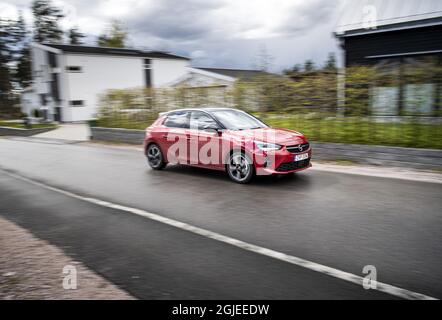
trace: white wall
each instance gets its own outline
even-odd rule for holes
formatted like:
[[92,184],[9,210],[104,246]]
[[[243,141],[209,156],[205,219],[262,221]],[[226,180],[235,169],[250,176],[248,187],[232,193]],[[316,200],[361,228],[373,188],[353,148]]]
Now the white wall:
[[[65,92],[67,103],[63,115],[65,121],[76,121],[87,120],[95,117],[98,110],[99,96],[110,89],[123,89],[139,87],[143,87],[145,83],[143,65],[143,59],[135,57],[128,57],[97,55],[75,54],[65,54],[65,67],[72,66],[78,66],[82,67],[82,72],[77,73],[73,73],[65,71],[65,80],[67,83]],[[74,100],[84,100],[84,107],[71,107],[68,102]]]
[[50,69],[48,64],[47,51],[37,47],[32,47],[31,53],[32,65],[32,73],[34,84],[34,89],[37,94],[45,94],[49,92],[49,88],[48,83],[50,80]]
[[[63,111],[63,117],[64,121],[76,121],[87,120],[96,117],[99,106],[99,96],[110,89],[124,89],[145,87],[145,81],[144,58],[134,57],[76,54],[65,54],[64,67],[73,66],[82,66],[82,72],[78,73],[63,70],[65,87],[64,92],[66,99],[66,105]],[[187,72],[188,60],[160,59],[151,59],[151,79],[153,87],[158,87],[165,86],[182,76]],[[84,100],[84,107],[73,107],[68,104],[73,100]]]
[[38,109],[40,104],[39,100],[39,96],[33,91],[26,91],[21,94],[20,101],[21,107],[21,111],[29,116],[33,116],[32,111],[34,109]]
[[[36,44],[32,49],[33,91],[33,98],[30,97],[31,93],[24,95],[27,104],[23,111],[27,113],[28,109],[40,108],[39,94],[50,94],[51,71],[59,73],[59,88],[61,101],[60,105],[63,121],[82,121],[92,119],[97,115],[99,103],[99,96],[110,89],[125,89],[145,87],[144,57],[135,57],[100,55],[77,53],[57,53],[58,70],[50,70],[48,62],[48,50],[55,50]],[[169,85],[187,73],[189,64],[189,60],[159,59],[151,58],[151,79],[153,87],[163,87]],[[67,72],[65,68],[69,66],[82,66],[82,72]],[[84,100],[84,107],[70,106],[69,102],[75,100]],[[53,112],[54,103],[48,99],[49,112]]]
[[153,87],[164,87],[168,86],[184,75],[188,72],[189,60],[159,59],[151,59],[152,71],[152,83]]
[[[48,94],[50,90],[49,82],[51,78],[50,69],[48,64],[47,51],[40,48],[32,46],[31,49],[31,70],[33,82],[31,90],[27,90],[21,94],[21,111],[26,114],[32,116],[32,109],[39,109],[42,107],[41,100],[39,94]],[[50,102],[48,100],[48,105],[45,107],[51,108]]]
[[[48,119],[54,119],[55,106],[63,107],[63,88],[59,86],[60,104],[56,101],[52,100],[50,83],[51,84],[53,73],[59,74],[59,83],[61,83],[62,72],[63,68],[62,63],[62,56],[58,50],[54,49],[49,49],[56,54],[57,64],[58,68],[51,68],[48,59],[48,49],[44,46],[37,44],[32,44],[31,49],[31,64],[32,78],[33,82],[31,86],[33,90],[28,90],[23,94],[22,103],[22,112],[27,113],[33,109],[46,109]],[[46,105],[42,106],[42,101],[40,97],[41,94],[45,94],[46,98]]]

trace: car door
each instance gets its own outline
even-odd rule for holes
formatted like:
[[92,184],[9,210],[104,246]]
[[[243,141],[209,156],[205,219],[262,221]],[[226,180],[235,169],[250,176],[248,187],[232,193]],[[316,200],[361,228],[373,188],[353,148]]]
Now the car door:
[[186,111],[177,111],[167,115],[163,123],[163,129],[161,134],[162,144],[164,147],[164,152],[169,163],[181,163],[183,164],[188,163],[188,144],[189,134],[188,136],[190,112]]
[[221,154],[220,146],[221,138],[218,132],[213,128],[220,128],[218,123],[214,120],[210,114],[200,111],[192,111],[190,116],[189,141],[189,156],[190,164],[208,167],[218,167],[222,166],[220,153]]

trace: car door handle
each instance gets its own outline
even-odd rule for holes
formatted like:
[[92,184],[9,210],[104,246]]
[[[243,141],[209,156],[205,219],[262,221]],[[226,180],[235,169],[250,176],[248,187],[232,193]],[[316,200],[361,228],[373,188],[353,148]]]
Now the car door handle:
[[[166,139],[170,136],[168,134],[164,134],[161,136],[163,139]],[[191,137],[190,136],[186,136],[187,141],[188,140],[191,140]]]

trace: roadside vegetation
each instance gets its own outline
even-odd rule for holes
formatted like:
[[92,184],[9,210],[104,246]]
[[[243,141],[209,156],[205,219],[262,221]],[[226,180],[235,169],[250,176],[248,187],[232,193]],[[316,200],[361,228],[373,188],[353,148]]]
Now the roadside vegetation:
[[[440,115],[441,108],[434,108],[439,111],[428,110],[428,93],[421,84],[427,82],[428,70],[409,70],[409,78],[415,82],[415,91],[413,97],[403,101],[392,99],[391,103],[401,107],[393,113],[386,108],[382,109],[379,105],[388,106],[391,100],[373,101],[372,91],[378,88],[389,88],[394,85],[394,80],[378,73],[373,68],[365,67],[348,68],[345,73],[345,99],[337,92],[340,85],[338,70],[331,67],[318,70],[310,70],[301,72],[296,69],[287,71],[285,76],[269,75],[247,81],[239,81],[231,88],[216,87],[198,88],[180,87],[164,89],[150,89],[114,90],[105,93],[101,98],[101,106],[98,119],[92,124],[97,126],[136,129],[144,130],[161,112],[173,109],[208,106],[221,106],[238,108],[252,113],[271,126],[296,130],[302,132],[312,141],[325,142],[347,143],[442,149],[442,123]],[[432,70],[436,72],[440,76],[440,70]]]
[[378,145],[408,147],[427,148],[442,149],[442,124],[435,125],[416,122],[411,120],[398,123],[372,121],[371,119],[354,117],[348,118],[315,118],[315,115],[308,116],[302,115],[297,116],[293,115],[289,116],[285,115],[269,115],[260,113],[258,116],[265,122],[273,127],[292,129],[304,133],[311,141],[325,142]]
[[[1,121],[0,121],[0,127],[20,128],[21,129],[29,129],[29,127],[25,127],[27,126],[22,122]],[[58,125],[51,123],[37,123],[31,125],[31,128],[54,128]]]
[[[352,118],[340,119],[328,118],[324,119],[311,117],[304,115],[293,115],[277,114],[255,113],[256,116],[272,127],[290,129],[302,132],[312,141],[325,142],[357,144],[378,145],[408,147],[442,149],[442,125],[423,124],[414,122],[392,123],[377,123],[368,119]],[[93,122],[93,126],[133,129],[143,130],[155,120],[155,117],[146,116],[143,121],[137,120],[129,116],[115,118],[103,118]]]

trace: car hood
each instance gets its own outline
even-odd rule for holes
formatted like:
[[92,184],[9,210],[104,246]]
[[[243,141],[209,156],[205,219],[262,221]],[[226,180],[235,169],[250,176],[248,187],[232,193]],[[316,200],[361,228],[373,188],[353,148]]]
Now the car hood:
[[230,135],[239,139],[244,139],[260,141],[280,144],[285,145],[297,144],[306,143],[307,141],[304,135],[298,132],[290,130],[285,129],[269,128],[264,128],[260,129],[245,130],[237,131],[233,131],[229,130],[228,132]]

